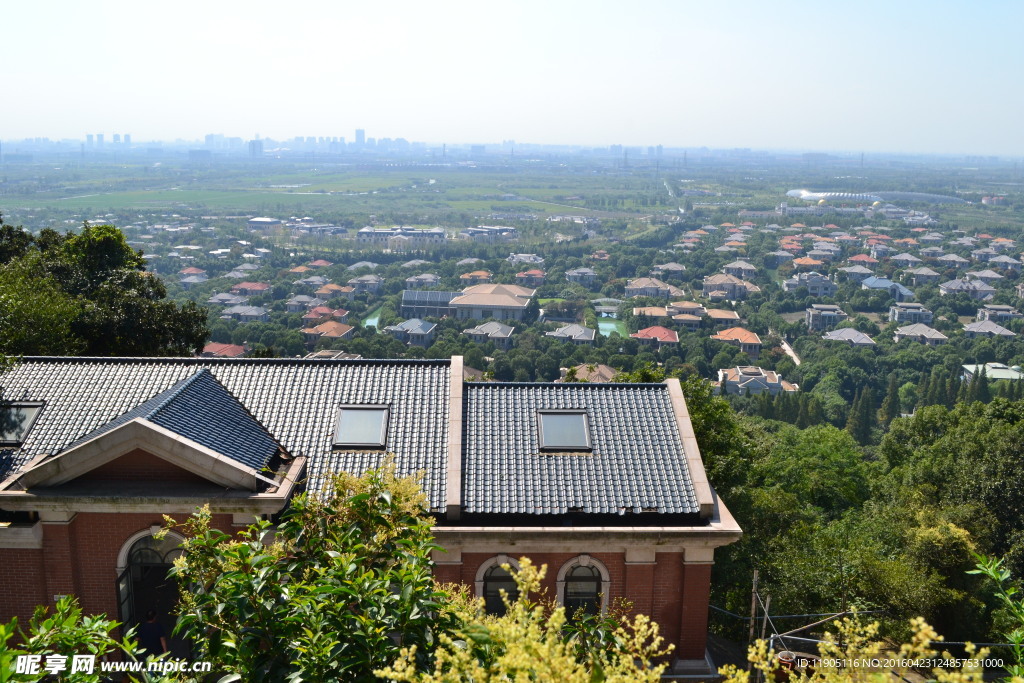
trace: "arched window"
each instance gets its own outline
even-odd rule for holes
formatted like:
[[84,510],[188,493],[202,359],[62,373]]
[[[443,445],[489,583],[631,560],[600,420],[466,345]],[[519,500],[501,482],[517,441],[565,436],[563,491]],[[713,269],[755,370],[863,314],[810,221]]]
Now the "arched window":
[[[506,613],[506,606],[502,596],[502,590],[506,594],[509,601],[515,601],[518,597],[519,591],[512,574],[519,570],[518,563],[505,555],[499,555],[484,562],[478,570],[476,580],[476,592],[478,596],[484,598],[485,610],[490,614],[501,616]],[[510,571],[502,567],[503,563],[509,565]]]
[[581,609],[587,614],[597,614],[606,612],[610,586],[610,576],[606,567],[599,560],[584,554],[572,559],[563,566],[558,573],[557,584],[559,603],[564,606],[569,618]]

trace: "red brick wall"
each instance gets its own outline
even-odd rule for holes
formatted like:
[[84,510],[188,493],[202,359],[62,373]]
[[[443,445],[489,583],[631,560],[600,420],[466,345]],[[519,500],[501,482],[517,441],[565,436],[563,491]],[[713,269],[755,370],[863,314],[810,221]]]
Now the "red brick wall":
[[174,465],[169,462],[142,450],[136,449],[116,459],[79,476],[75,481],[160,482],[173,482],[194,483],[208,485],[209,481],[193,473]]
[[20,626],[24,628],[37,605],[46,603],[50,598],[45,591],[43,551],[38,549],[5,549],[0,552],[0,570],[2,574],[0,594],[0,622],[6,623],[12,617],[17,616]]
[[[682,659],[703,659],[705,655],[707,630],[707,614],[710,591],[710,565],[684,564],[682,553],[657,553],[655,564],[626,564],[624,553],[589,553],[607,567],[611,582],[608,598],[612,600],[621,597],[631,600],[635,614],[647,614],[659,624],[660,632],[667,642],[675,645],[673,656]],[[462,564],[436,565],[435,575],[439,581],[447,583],[462,583],[474,589],[478,568],[494,557],[494,553],[462,553]],[[553,599],[557,597],[557,575],[563,565],[579,555],[580,553],[524,553],[537,565],[546,564],[548,568],[543,585],[547,596]],[[516,560],[522,555],[513,551],[505,553]]]
[[[163,525],[162,515],[146,513],[80,513],[68,524],[43,523],[43,550],[0,549],[0,565],[3,569],[2,588],[0,592],[0,621],[6,621],[16,615],[23,624],[31,614],[34,607],[40,604],[53,605],[53,595],[76,594],[85,614],[105,613],[109,618],[118,619],[118,595],[116,586],[118,553],[129,537],[154,525]],[[226,533],[234,533],[231,515],[213,515],[212,525]],[[185,515],[173,515],[179,521],[184,521]]]
[[[78,587],[78,595],[84,612],[92,614],[104,613],[113,618],[118,617],[118,595],[115,585],[118,552],[129,537],[154,525],[164,525],[161,514],[139,513],[80,513],[72,523],[72,536],[76,558],[88,557],[90,561],[76,563],[75,571]],[[212,526],[227,533],[233,533],[230,515],[213,515]],[[179,521],[184,521],[185,515],[173,515]]]

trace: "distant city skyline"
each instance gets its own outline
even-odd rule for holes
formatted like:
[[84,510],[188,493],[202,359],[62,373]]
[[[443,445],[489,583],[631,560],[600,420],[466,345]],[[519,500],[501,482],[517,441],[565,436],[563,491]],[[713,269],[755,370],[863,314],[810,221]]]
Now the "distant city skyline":
[[499,5],[469,2],[352,4],[302,0],[283,7],[267,2],[179,2],[172,13],[166,7],[116,0],[83,3],[59,0],[5,6],[5,23],[21,28],[5,35],[5,51],[20,57],[5,69],[0,139],[7,141],[39,137],[84,139],[87,134],[131,134],[133,140],[201,140],[211,132],[244,139],[344,136],[351,143],[360,128],[368,138],[402,138],[434,144],[496,144],[509,139],[543,145],[709,148],[1024,156],[1024,137],[1018,132],[1024,94],[1018,83],[1024,60],[1016,32],[1024,16],[1022,3],[888,2],[869,0],[853,6],[797,0],[774,3],[652,0],[631,3],[567,0],[550,4],[531,0]]

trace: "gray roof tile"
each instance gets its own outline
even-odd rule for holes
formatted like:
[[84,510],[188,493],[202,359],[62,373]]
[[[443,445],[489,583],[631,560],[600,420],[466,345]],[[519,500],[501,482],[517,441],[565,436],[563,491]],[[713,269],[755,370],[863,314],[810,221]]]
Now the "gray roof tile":
[[[691,514],[699,511],[667,388],[659,384],[540,384],[468,383],[465,390],[464,443],[464,504],[467,514],[557,514],[571,512],[622,514],[650,509],[667,514]],[[582,409],[588,414],[593,452],[551,454],[540,452],[536,412],[545,409]]]
[[[379,462],[385,453],[373,451],[340,451],[332,448],[338,406],[356,404],[385,404],[391,406],[386,451],[394,454],[398,474],[423,473],[423,485],[433,509],[444,509],[450,361],[405,361],[175,358],[158,359],[56,358],[47,359],[28,358],[0,378],[4,397],[46,402],[21,448],[0,450],[0,481],[37,457],[58,454],[74,443],[134,411],[149,413],[155,409],[151,402],[159,396],[166,399],[179,392],[157,419],[195,440],[212,430],[201,421],[242,420],[238,412],[230,410],[225,396],[232,397],[291,455],[308,457],[309,487],[315,489],[335,469],[358,473]],[[238,443],[230,448],[236,453],[257,442],[249,426],[239,430]],[[214,378],[222,387],[223,395],[209,382]],[[226,449],[221,432],[218,450]],[[202,377],[202,369],[208,370],[209,379]]]

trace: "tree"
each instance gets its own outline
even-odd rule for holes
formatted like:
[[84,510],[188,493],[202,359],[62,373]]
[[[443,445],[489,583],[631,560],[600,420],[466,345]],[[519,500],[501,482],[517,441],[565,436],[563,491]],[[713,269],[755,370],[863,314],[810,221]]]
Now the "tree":
[[371,678],[374,670],[395,662],[403,648],[415,647],[417,666],[425,666],[438,643],[438,634],[452,630],[455,617],[431,575],[430,553],[434,548],[424,497],[413,480],[395,478],[392,467],[357,478],[345,474],[334,479],[332,496],[296,496],[269,544],[264,541],[271,524],[259,520],[235,539],[210,527],[210,511],[205,510],[186,522],[183,555],[172,571],[180,583],[193,588],[182,593],[177,631],[192,639],[199,650],[199,658],[216,662],[225,674],[235,674],[243,680],[359,680]]
[[574,629],[566,628],[567,614],[540,596],[539,587],[546,568],[535,568],[526,557],[520,560],[520,594],[501,618],[484,614],[483,601],[456,587],[441,588],[432,579],[430,553],[435,549],[427,503],[415,480],[396,478],[391,464],[362,476],[340,475],[333,479],[328,496],[298,495],[270,539],[270,522],[258,521],[235,538],[211,528],[209,511],[204,509],[183,525],[187,539],[171,573],[190,590],[182,592],[177,629],[198,647],[197,659],[216,662],[225,681],[375,680],[375,675],[403,681],[515,679],[585,681],[656,681],[665,667],[652,661],[665,654],[656,625],[641,615],[621,625],[617,619],[579,622]]
[[883,428],[888,428],[891,421],[900,415],[900,405],[899,390],[895,373],[891,373],[889,379],[886,394],[879,411],[879,422]]
[[145,272],[142,254],[129,246],[120,230],[112,226],[84,226],[80,234],[61,234],[45,230],[35,239],[22,230],[0,225],[0,252],[7,261],[0,260],[0,355],[69,354],[144,356],[193,355],[200,350],[209,335],[206,310],[190,302],[180,306],[166,299],[167,291],[160,279]]

